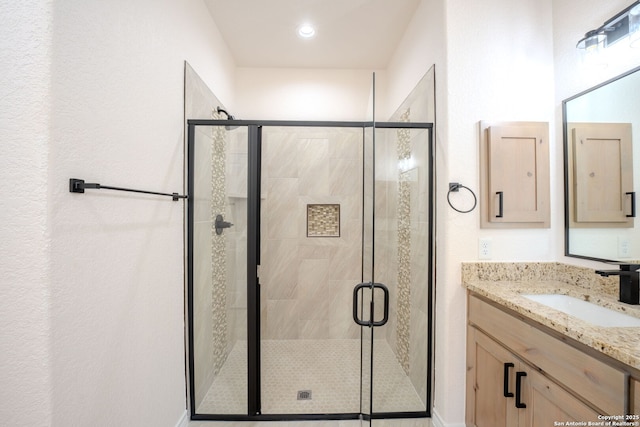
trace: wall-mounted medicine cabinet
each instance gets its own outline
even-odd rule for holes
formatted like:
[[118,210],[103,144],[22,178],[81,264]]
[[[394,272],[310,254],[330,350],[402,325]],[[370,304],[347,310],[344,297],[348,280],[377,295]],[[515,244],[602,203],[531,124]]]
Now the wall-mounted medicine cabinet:
[[482,228],[550,228],[549,127],[547,122],[491,122],[481,121],[480,126],[480,174],[481,192],[480,203]]

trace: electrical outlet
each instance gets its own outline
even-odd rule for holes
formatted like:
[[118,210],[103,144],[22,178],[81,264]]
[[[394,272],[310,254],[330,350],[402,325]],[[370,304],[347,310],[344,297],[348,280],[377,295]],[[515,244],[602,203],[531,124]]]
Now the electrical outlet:
[[621,258],[627,258],[631,257],[631,242],[629,238],[623,237],[618,237],[618,256]]
[[491,239],[489,238],[480,238],[479,241],[479,259],[482,260],[488,260],[492,258],[492,252]]

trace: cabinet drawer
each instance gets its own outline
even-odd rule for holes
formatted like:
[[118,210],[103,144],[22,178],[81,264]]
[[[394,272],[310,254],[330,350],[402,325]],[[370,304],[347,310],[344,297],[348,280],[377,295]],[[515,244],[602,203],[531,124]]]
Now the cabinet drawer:
[[496,307],[485,302],[472,295],[469,299],[469,322],[502,343],[517,355],[565,386],[570,391],[588,401],[603,414],[623,414],[625,410],[625,392],[626,374],[554,337],[547,334],[539,329],[520,320]]

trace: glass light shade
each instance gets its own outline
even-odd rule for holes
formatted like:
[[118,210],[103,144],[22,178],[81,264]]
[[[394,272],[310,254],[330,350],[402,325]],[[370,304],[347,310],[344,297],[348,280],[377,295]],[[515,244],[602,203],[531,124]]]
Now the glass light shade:
[[583,62],[589,66],[598,65],[606,65],[606,61],[604,58],[604,53],[606,45],[606,35],[605,35],[594,30],[586,33],[584,38],[579,41],[576,46],[580,51]]
[[629,11],[628,17],[629,27],[629,40],[630,46],[636,48],[640,47],[640,5],[637,5]]
[[606,36],[594,30],[586,33],[584,38],[579,41],[576,46],[577,48],[585,51],[586,52],[596,53],[605,48],[606,40]]

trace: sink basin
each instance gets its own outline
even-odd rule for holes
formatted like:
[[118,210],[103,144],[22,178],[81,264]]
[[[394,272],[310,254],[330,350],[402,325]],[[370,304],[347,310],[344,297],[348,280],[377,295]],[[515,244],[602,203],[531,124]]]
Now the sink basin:
[[605,327],[640,327],[640,319],[632,316],[626,315],[611,309],[607,308],[570,296],[558,294],[524,294],[522,296],[528,299],[542,304],[580,319],[595,325]]

